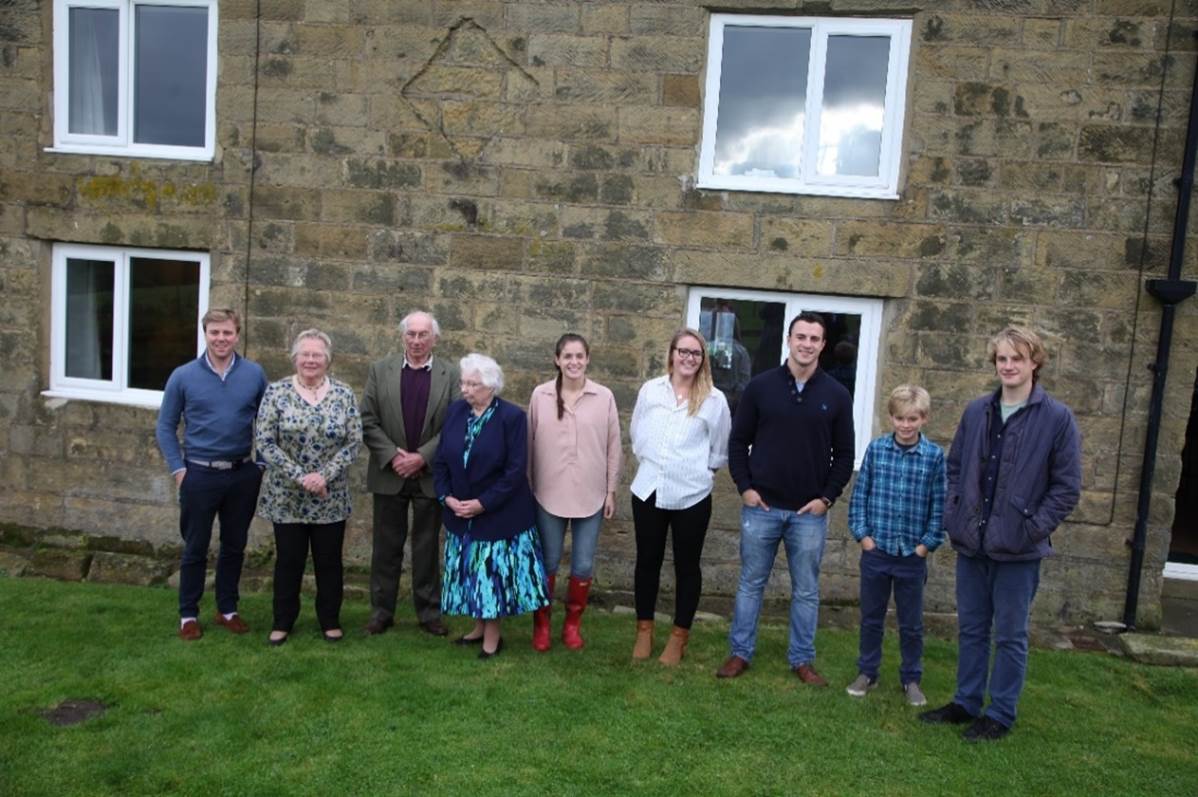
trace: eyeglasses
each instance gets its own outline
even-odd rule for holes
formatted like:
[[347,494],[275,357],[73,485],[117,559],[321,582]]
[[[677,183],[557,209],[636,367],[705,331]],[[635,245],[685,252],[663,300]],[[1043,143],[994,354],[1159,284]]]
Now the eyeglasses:
[[674,350],[680,358],[700,360],[703,358],[703,353],[701,350],[697,350],[680,348],[675,348]]

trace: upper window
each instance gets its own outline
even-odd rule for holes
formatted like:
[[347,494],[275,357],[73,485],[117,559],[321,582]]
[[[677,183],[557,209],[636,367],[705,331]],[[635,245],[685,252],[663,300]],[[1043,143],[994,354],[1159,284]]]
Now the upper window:
[[907,20],[765,16],[713,14],[711,20],[698,185],[705,188],[896,199],[897,195],[911,22]]
[[166,380],[176,366],[196,357],[204,345],[200,321],[208,306],[209,255],[192,252],[56,244],[53,249],[52,282],[51,378],[49,395],[158,407]]
[[54,0],[54,105],[55,151],[210,161],[214,154],[215,115],[217,0]]
[[702,332],[709,342],[713,382],[724,393],[733,412],[750,378],[780,365],[787,357],[787,329],[792,319],[804,310],[820,313],[827,323],[827,337],[820,358],[820,368],[845,386],[853,397],[855,440],[855,466],[859,466],[872,435],[872,416],[882,316],[882,300],[872,299],[696,287],[689,292],[688,325]]

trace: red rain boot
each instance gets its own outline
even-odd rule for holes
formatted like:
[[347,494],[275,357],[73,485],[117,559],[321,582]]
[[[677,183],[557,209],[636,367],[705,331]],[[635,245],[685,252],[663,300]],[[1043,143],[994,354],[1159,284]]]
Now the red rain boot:
[[568,585],[566,609],[566,616],[562,629],[562,640],[566,647],[574,650],[581,649],[585,643],[579,632],[582,615],[587,605],[589,590],[593,579],[581,579],[571,576]]
[[548,652],[551,647],[551,608],[555,585],[556,576],[551,574],[548,578],[548,589],[550,604],[533,612],[533,624],[532,647],[539,652]]

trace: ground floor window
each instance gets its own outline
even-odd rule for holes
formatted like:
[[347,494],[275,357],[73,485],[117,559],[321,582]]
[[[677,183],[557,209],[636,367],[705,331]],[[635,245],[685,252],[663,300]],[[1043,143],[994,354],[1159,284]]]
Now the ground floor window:
[[49,395],[158,407],[167,377],[175,367],[198,355],[204,344],[199,320],[207,308],[210,256],[192,252],[55,244],[52,263],[51,372]]
[[858,465],[873,433],[872,423],[876,373],[882,321],[882,301],[874,299],[701,287],[693,287],[690,291],[687,317],[689,326],[700,330],[709,341],[714,382],[726,395],[733,412],[750,377],[781,364],[787,356],[786,342],[787,326],[803,310],[819,312],[828,323],[827,341],[820,359],[820,367],[846,387],[853,396],[856,439],[856,460]]

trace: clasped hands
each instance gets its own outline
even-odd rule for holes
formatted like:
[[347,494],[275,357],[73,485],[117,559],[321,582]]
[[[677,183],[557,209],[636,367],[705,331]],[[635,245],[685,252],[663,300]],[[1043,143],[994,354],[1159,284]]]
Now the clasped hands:
[[321,498],[327,498],[329,494],[325,478],[319,472],[314,472],[303,475],[298,481],[305,490]]
[[390,465],[394,472],[402,478],[411,478],[417,476],[424,468],[426,463],[422,455],[417,452],[408,452],[397,448],[397,452],[390,461]]
[[452,496],[445,497],[445,504],[458,518],[468,519],[472,518],[480,514],[484,511],[484,507],[478,499],[471,499],[464,501],[458,499]]

